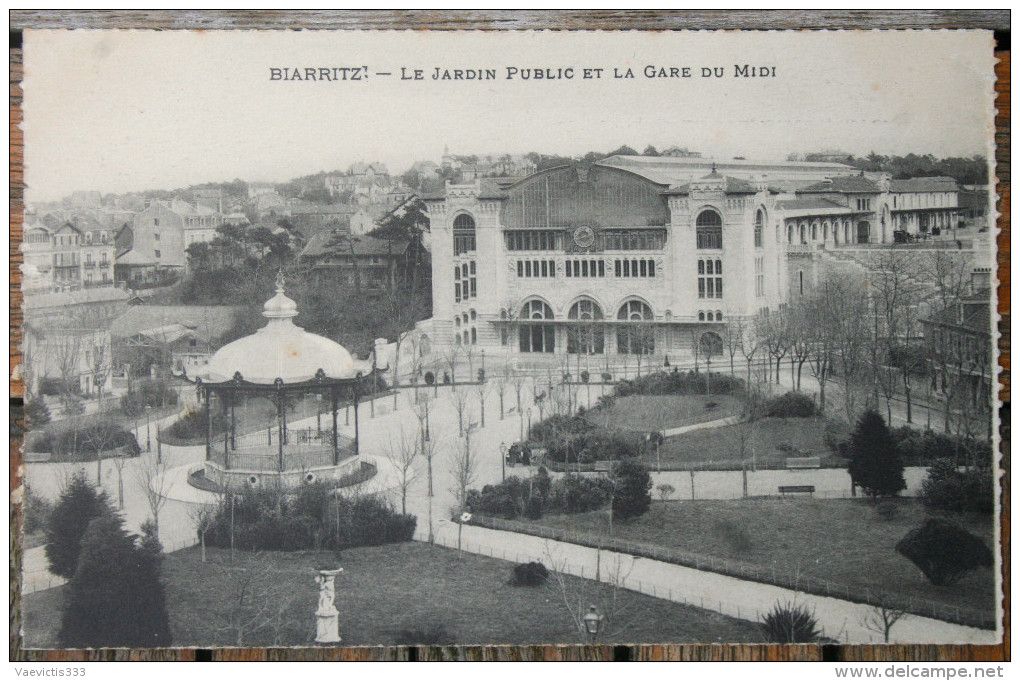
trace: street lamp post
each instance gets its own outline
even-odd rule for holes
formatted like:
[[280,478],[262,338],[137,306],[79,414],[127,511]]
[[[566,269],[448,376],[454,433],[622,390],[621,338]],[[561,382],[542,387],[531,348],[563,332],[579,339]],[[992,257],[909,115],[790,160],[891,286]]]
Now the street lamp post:
[[600,613],[595,605],[590,605],[588,613],[584,614],[583,620],[584,628],[589,637],[590,642],[594,643],[604,623],[604,616]]
[[146,408],[147,423],[146,438],[146,452],[151,453],[151,405],[147,405]]
[[506,481],[505,467],[506,463],[507,447],[505,442],[501,442],[499,446],[499,449],[501,456],[502,481]]
[[531,422],[532,408],[528,406],[527,410],[528,422],[527,436],[527,440],[531,441],[531,435],[532,427]]

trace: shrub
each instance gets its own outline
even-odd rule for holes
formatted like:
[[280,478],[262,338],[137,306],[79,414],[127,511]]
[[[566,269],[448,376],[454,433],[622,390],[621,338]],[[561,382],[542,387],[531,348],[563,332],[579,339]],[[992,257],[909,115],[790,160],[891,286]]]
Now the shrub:
[[928,474],[922,485],[921,498],[927,508],[955,512],[972,512],[991,514],[994,510],[994,479],[991,471],[982,469],[970,469],[961,473],[954,461],[947,459],[937,459],[928,470]]
[[551,485],[547,509],[567,514],[588,512],[604,507],[612,498],[612,483],[609,479],[602,477],[586,477],[572,474],[568,474],[556,480]]
[[675,487],[670,484],[666,483],[662,483],[656,486],[656,490],[658,491],[660,496],[660,500],[665,501],[676,491]]
[[817,406],[811,397],[802,393],[792,391],[781,395],[770,398],[760,404],[761,416],[777,418],[806,418],[815,416],[819,413]]
[[79,648],[118,647],[144,648],[171,645],[171,633],[158,564],[151,551],[136,545],[135,537],[124,531],[122,518],[114,514],[105,514],[92,520],[83,538],[78,566],[69,585],[58,638],[62,646]]
[[516,565],[513,569],[513,574],[509,584],[516,586],[526,586],[531,587],[540,586],[544,584],[548,578],[549,572],[547,568],[540,562],[530,562]]
[[[183,441],[200,441],[204,443],[208,426],[208,419],[204,408],[196,411],[189,410],[186,414],[175,421],[161,431],[161,435],[169,439]],[[227,428],[227,422],[223,414],[214,414],[212,421],[212,435],[214,439],[224,433]]]
[[895,547],[897,551],[915,564],[932,584],[940,586],[952,584],[958,581],[969,572],[980,567],[990,566],[994,563],[992,553],[980,539],[958,525],[939,519],[928,519],[922,526],[910,531]]
[[170,405],[175,405],[179,402],[177,393],[166,381],[158,379],[141,380],[134,384],[131,391],[121,397],[121,408],[125,414],[131,417],[138,417],[144,415],[146,407],[160,407]]
[[[308,550],[326,548],[335,550],[349,547],[378,545],[412,540],[417,517],[398,513],[384,500],[374,496],[337,497],[329,485],[318,484],[303,487],[289,494],[280,494],[273,490],[248,490],[234,495],[233,532],[235,545],[245,550]],[[224,547],[231,545],[231,505],[228,499],[218,508],[206,534],[207,544]]]
[[928,430],[917,430],[908,426],[902,426],[891,431],[905,462],[911,465],[929,465],[937,459],[951,459],[959,465],[969,465],[981,468],[990,468],[992,463],[990,442]]
[[49,523],[49,519],[53,509],[53,504],[44,498],[38,496],[26,481],[24,486],[23,505],[23,530],[25,534],[31,534],[45,530]]
[[[670,372],[659,371],[633,379],[620,381],[614,391],[614,396],[621,397],[630,395],[707,394],[709,386],[709,374],[691,371],[685,372],[674,371]],[[719,373],[710,373],[711,394],[741,394],[744,389],[744,382],[740,379]]]
[[854,485],[860,486],[866,494],[873,497],[895,495],[907,487],[903,475],[903,465],[895,444],[883,418],[873,410],[868,410],[861,416],[851,437],[848,471]]
[[83,538],[92,520],[113,513],[105,494],[97,490],[86,478],[84,472],[78,472],[73,476],[53,507],[46,529],[46,540],[45,553],[52,573],[69,579],[75,575]]
[[652,483],[648,469],[642,464],[631,461],[623,461],[616,466],[613,472],[615,483],[613,498],[613,513],[621,519],[625,520],[643,515],[649,509],[651,502],[651,496],[650,492]]
[[51,452],[59,457],[72,461],[91,461],[96,459],[99,452],[106,452],[123,447],[128,455],[135,456],[141,452],[134,434],[112,420],[102,418],[82,423],[74,422],[71,427],[51,436]]
[[838,419],[827,419],[825,425],[823,436],[823,442],[834,454],[844,458],[850,458],[850,446],[851,428],[846,422]]
[[51,418],[51,414],[49,408],[41,397],[28,400],[25,404],[25,415],[28,428],[38,428],[44,426],[50,422]]
[[898,517],[899,513],[899,507],[895,502],[889,501],[883,501],[876,506],[876,514],[882,519],[886,521],[891,521]]
[[804,606],[789,602],[784,603],[777,603],[763,619],[762,624],[763,633],[769,642],[778,643],[809,643],[817,641],[821,636],[821,632],[817,627],[817,621],[813,611]]

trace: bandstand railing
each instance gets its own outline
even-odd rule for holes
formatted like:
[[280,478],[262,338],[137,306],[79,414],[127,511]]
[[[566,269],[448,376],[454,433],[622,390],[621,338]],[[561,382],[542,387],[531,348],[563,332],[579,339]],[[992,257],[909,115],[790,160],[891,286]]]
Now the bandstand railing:
[[[283,470],[293,471],[319,467],[332,466],[356,455],[355,441],[340,435],[335,449],[332,432],[313,429],[284,429],[283,434]],[[211,443],[208,460],[228,470],[275,471],[281,470],[280,441],[281,435],[279,429],[273,428],[228,438],[226,448],[221,440],[218,447],[215,441]]]

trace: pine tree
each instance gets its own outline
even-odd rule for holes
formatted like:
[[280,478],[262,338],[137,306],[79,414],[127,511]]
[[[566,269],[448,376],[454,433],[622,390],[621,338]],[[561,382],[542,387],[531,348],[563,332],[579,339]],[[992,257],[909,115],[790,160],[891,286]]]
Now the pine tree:
[[147,547],[138,546],[136,537],[127,533],[119,516],[108,514],[92,520],[84,536],[77,570],[70,583],[58,637],[62,646],[77,648],[112,647],[144,648],[169,646],[171,642],[169,622],[157,559]]
[[647,468],[641,464],[631,461],[623,461],[616,466],[614,473],[614,490],[612,502],[613,513],[621,519],[628,519],[642,515],[649,509],[651,501],[651,491],[652,482]]
[[76,571],[82,539],[90,523],[94,518],[112,513],[105,494],[101,492],[88,481],[83,472],[78,472],[73,476],[50,513],[46,531],[46,540],[45,553],[52,573],[67,578],[73,577]]
[[904,468],[897,446],[882,416],[874,410],[869,410],[860,417],[851,436],[849,451],[850,459],[848,470],[854,485],[861,487],[864,493],[872,497],[883,496],[894,496],[906,488],[903,472]]

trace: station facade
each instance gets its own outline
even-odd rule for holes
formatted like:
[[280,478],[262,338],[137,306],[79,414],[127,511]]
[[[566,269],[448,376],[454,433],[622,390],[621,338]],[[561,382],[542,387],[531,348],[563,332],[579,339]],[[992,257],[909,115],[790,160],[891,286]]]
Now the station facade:
[[464,185],[447,184],[442,194],[426,197],[432,240],[433,317],[428,330],[438,346],[463,345],[533,357],[556,355],[649,355],[682,359],[705,347],[720,355],[727,322],[763,315],[784,305],[790,293],[788,254],[808,249],[891,243],[899,226],[916,230],[953,222],[956,203],[955,183],[930,183],[944,198],[910,200],[937,218],[911,220],[896,197],[896,222],[892,217],[893,194],[888,177],[864,177],[857,168],[835,163],[800,163],[714,162],[708,159],[617,156],[592,165],[564,166],[541,171],[520,179],[479,179]]

